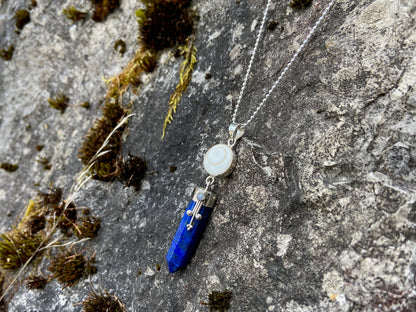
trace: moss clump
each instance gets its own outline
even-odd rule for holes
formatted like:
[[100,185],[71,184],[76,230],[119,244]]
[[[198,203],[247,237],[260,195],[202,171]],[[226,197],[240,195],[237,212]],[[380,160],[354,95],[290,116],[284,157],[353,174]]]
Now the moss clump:
[[91,0],[92,3],[94,7],[92,18],[95,22],[100,22],[106,20],[107,16],[120,6],[120,0]]
[[155,69],[157,62],[157,54],[141,49],[136,52],[134,57],[125,68],[122,72],[113,77],[108,81],[109,85],[107,94],[106,95],[107,101],[119,101],[123,94],[127,91],[129,87],[133,87],[137,89],[141,84],[140,77],[142,73],[147,72],[151,72]]
[[126,311],[125,306],[120,300],[119,298],[114,295],[109,294],[108,291],[100,290],[99,292],[93,291],[87,297],[82,303],[84,307],[82,312],[95,312],[99,311],[118,312],[122,312]]
[[64,8],[62,12],[67,18],[72,20],[75,21],[85,20],[88,15],[88,13],[77,10],[74,6],[69,6],[71,7]]
[[28,10],[22,9],[23,10],[19,10],[16,12],[14,17],[16,21],[16,27],[20,30],[22,30],[26,24],[27,24],[31,21],[30,16],[30,14]]
[[124,54],[126,50],[126,43],[121,39],[120,39],[116,41],[114,45],[114,49],[120,53],[121,55],[125,55]]
[[30,11],[31,10],[36,7],[37,7],[37,1],[36,0],[32,0],[30,1],[31,3],[29,7]]
[[306,8],[311,5],[312,1],[313,0],[291,0],[289,4],[290,7],[294,9],[302,9]]
[[[36,199],[36,207],[40,207],[42,214],[36,214],[41,216],[45,216],[46,220],[50,225],[56,223],[56,227],[64,234],[67,236],[72,236],[74,227],[77,221],[77,208],[72,202],[68,204],[65,209],[66,202],[62,200],[62,188],[50,188],[48,192],[38,192]],[[30,219],[27,221],[30,222]]]
[[[79,150],[78,156],[85,165],[88,165],[90,161],[101,147],[108,136],[127,113],[127,110],[114,101],[107,101],[103,108],[103,116],[96,120],[94,124],[85,137]],[[94,179],[102,181],[111,181],[117,173],[117,162],[119,157],[121,146],[121,136],[126,126],[121,126],[111,137],[104,150],[108,152],[101,156],[100,156],[91,168],[91,173]]]
[[142,181],[145,175],[147,167],[147,162],[141,158],[129,154],[127,161],[123,161],[121,167],[120,165],[119,173],[117,177],[119,181],[123,183],[127,187],[134,187],[136,191],[139,191],[141,187]]
[[48,281],[45,277],[38,275],[32,275],[34,276],[30,276],[25,280],[25,284],[28,289],[40,289],[44,288]]
[[42,151],[44,147],[44,145],[36,145],[35,148],[38,152]]
[[274,31],[278,25],[278,22],[274,21],[272,21],[268,24],[267,29],[267,30],[272,31]]
[[6,163],[2,162],[4,163],[0,163],[0,169],[2,169],[8,172],[13,172],[17,170],[18,169],[18,165],[16,164]]
[[69,104],[69,98],[65,95],[63,93],[59,93],[54,97],[56,98],[48,98],[48,102],[51,107],[57,110],[61,111],[62,115],[64,113]]
[[91,268],[90,261],[87,260],[85,256],[75,251],[71,250],[65,250],[67,251],[62,251],[57,255],[53,257],[50,264],[49,269],[52,273],[53,278],[56,278],[64,287],[62,288],[70,287],[76,284],[79,280],[90,272],[91,272]]
[[50,170],[52,167],[50,163],[50,160],[48,158],[42,157],[38,157],[36,160],[36,162],[41,163],[39,164],[43,165],[43,169],[46,170]]
[[173,120],[173,116],[181,99],[183,92],[185,92],[190,82],[192,73],[196,62],[196,49],[192,43],[191,35],[193,31],[194,20],[189,8],[191,0],[173,0],[169,1],[163,0],[140,0],[146,7],[136,11],[137,20],[139,25],[139,38],[145,50],[156,53],[167,48],[178,47],[179,53],[185,57],[185,61],[181,64],[180,71],[180,81],[170,99],[169,104],[169,108],[164,123],[162,133],[162,139],[164,138],[167,127]]
[[137,68],[137,70],[132,69],[132,71],[133,75],[129,74],[127,77],[129,82],[133,83],[138,75],[143,71],[148,73],[153,72],[156,67],[157,63],[157,59],[155,54],[151,52],[147,52],[143,53],[139,52],[138,57],[133,59],[134,63]]
[[32,222],[37,230],[42,225],[42,221],[45,220],[43,224],[45,227],[46,221],[50,224],[56,224],[56,228],[60,230],[62,234],[68,237],[72,236],[74,233],[78,235],[81,230],[87,232],[89,236],[83,236],[79,238],[87,237],[91,237],[93,231],[98,231],[99,225],[99,220],[90,220],[84,224],[78,225],[78,209],[72,201],[67,205],[65,201],[61,201],[62,197],[62,189],[58,188],[51,188],[48,193],[38,192],[35,205],[40,208],[41,213],[37,213],[35,216],[31,216],[26,222],[26,228],[33,231],[33,228],[29,226]]
[[39,206],[43,207],[49,212],[55,213],[60,212],[61,212],[59,207],[61,203],[62,195],[63,192],[61,188],[58,188],[54,187],[49,189],[48,193],[42,192],[38,192],[36,198],[36,205]]
[[30,234],[33,235],[44,229],[46,224],[46,219],[44,215],[31,215],[26,222],[26,226]]
[[193,30],[193,19],[188,9],[188,8],[192,0],[178,0],[174,1],[158,0],[141,0],[145,7],[145,9],[136,11],[136,15],[138,19],[139,27],[139,37],[146,49],[153,51],[158,51],[178,45],[183,45],[191,34]]
[[232,292],[228,290],[223,291],[225,292],[214,291],[210,293],[208,297],[209,301],[208,303],[202,302],[201,303],[201,304],[210,306],[210,311],[218,311],[222,312],[226,311],[230,308],[230,304],[232,297]]
[[16,227],[14,227],[8,232],[1,234],[2,241],[0,241],[0,266],[4,269],[17,269],[28,261],[38,250],[42,243],[46,243],[46,235],[44,230],[46,226],[46,221],[45,214],[48,210],[33,200],[30,200],[24,215]]
[[19,230],[15,229],[9,233],[1,234],[0,236],[2,240],[0,242],[0,265],[3,269],[12,270],[17,269],[29,260],[36,251],[42,242],[43,238],[41,235],[31,235]]
[[89,109],[90,107],[90,103],[88,101],[84,101],[86,102],[83,102],[80,106],[86,109]]
[[11,60],[15,49],[14,45],[10,45],[9,47],[0,49],[0,57],[4,60],[6,61]]
[[194,24],[193,17],[189,9],[191,0],[140,0],[145,5],[144,9],[137,10],[136,14],[139,26],[139,39],[142,44],[142,48],[136,52],[136,54],[123,71],[109,80],[109,86],[106,98],[108,100],[112,99],[118,101],[127,90],[130,87],[138,88],[141,84],[140,75],[145,72],[152,72],[156,66],[159,53],[158,52],[164,49],[185,44],[188,38],[192,33]]
[[82,208],[82,213],[87,216],[89,216],[91,214],[91,210],[88,208],[84,208],[83,210]]
[[86,217],[86,218],[82,220],[81,224],[78,224],[77,229],[79,230],[75,231],[76,236],[80,239],[85,238],[93,238],[97,235],[98,231],[100,228],[100,224],[101,220],[100,219],[93,216],[91,217]]
[[[72,203],[71,203],[65,208],[65,204],[63,201],[57,208],[54,213],[57,217],[57,228],[60,229],[61,233],[62,233],[67,236],[72,236],[77,220],[77,211],[76,206]],[[55,218],[53,218],[51,221],[55,220]]]

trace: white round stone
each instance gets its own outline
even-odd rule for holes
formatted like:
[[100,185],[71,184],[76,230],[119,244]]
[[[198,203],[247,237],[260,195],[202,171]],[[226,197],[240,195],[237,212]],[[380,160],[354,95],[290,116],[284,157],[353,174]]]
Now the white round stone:
[[231,147],[225,144],[217,144],[210,148],[205,155],[203,164],[205,169],[209,175],[214,176],[225,176],[232,172],[235,162],[235,155]]

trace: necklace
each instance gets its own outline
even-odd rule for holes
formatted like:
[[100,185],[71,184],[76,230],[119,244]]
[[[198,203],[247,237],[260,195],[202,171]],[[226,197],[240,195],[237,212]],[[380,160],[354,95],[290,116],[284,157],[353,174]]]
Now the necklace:
[[271,1],[267,0],[267,4],[263,12],[263,17],[246,73],[232,116],[232,121],[229,127],[229,133],[230,137],[226,144],[218,144],[213,146],[206,152],[203,163],[204,168],[209,175],[206,179],[206,187],[195,187],[192,198],[187,207],[178,228],[166,257],[168,264],[169,271],[172,273],[186,266],[195,252],[199,241],[214,207],[216,196],[210,189],[214,185],[215,179],[227,176],[231,173],[236,163],[236,156],[233,149],[236,143],[244,134],[246,128],[252,121],[267,101],[271,94],[307,44],[334,4],[336,0],[331,0],[305,38],[290,60],[283,69],[252,114],[246,122],[240,123],[236,121],[237,115],[244,93],[258,47],[264,28]]

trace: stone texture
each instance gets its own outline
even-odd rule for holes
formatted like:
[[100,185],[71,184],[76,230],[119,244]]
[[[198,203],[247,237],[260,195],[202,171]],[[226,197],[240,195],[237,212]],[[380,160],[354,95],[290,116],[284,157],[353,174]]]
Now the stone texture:
[[[232,311],[412,311],[416,309],[415,275],[416,261],[416,91],[416,35],[414,31],[416,4],[413,0],[338,0],[325,24],[273,94],[237,146],[238,162],[234,173],[219,182],[217,206],[193,260],[185,270],[172,274],[168,273],[164,258],[193,186],[204,183],[202,156],[210,146],[226,140],[232,105],[237,99],[265,1],[194,0],[193,5],[200,18],[195,31],[198,51],[198,65],[189,88],[180,105],[164,141],[159,140],[170,95],[177,83],[179,60],[165,53],[156,71],[148,76],[139,96],[132,96],[134,117],[129,122],[129,134],[125,139],[124,152],[146,157],[149,169],[142,191],[137,193],[117,183],[89,182],[78,196],[77,205],[89,207],[103,219],[98,237],[84,244],[84,248],[96,252],[98,273],[91,277],[91,283],[117,294],[130,311],[208,311],[201,303],[213,289],[233,291]],[[0,160],[20,164],[16,173],[0,172],[0,230],[5,232],[12,224],[38,189],[45,190],[51,182],[68,192],[82,166],[76,155],[82,138],[100,112],[99,105],[107,89],[101,77],[108,77],[120,71],[137,49],[137,28],[134,12],[140,5],[134,0],[123,0],[121,8],[109,16],[106,22],[97,24],[90,20],[74,24],[61,14],[63,6],[76,5],[84,11],[89,9],[89,1],[38,1],[38,6],[31,11],[31,20],[18,35],[14,33],[13,13],[26,5],[25,1],[2,0],[0,8],[0,47],[14,43],[16,47],[12,61],[0,63]],[[268,21],[279,22],[277,29],[265,32],[241,109],[240,119],[245,120],[299,45],[327,1],[314,1],[311,7],[302,11],[292,11],[285,1],[273,1]],[[15,288],[9,302],[9,311],[82,311],[81,305],[73,305],[84,300],[91,287],[86,279],[72,288],[63,289],[54,281],[41,291],[28,291],[22,285]],[[47,98],[62,91],[76,104],[89,100],[93,108],[69,107],[63,115],[47,106]],[[127,51],[122,57],[112,47],[120,37],[127,42]],[[49,157],[53,167],[47,172],[35,161],[37,157]],[[43,143],[45,147],[39,154],[34,147]],[[168,168],[173,165],[178,168],[173,174]]]

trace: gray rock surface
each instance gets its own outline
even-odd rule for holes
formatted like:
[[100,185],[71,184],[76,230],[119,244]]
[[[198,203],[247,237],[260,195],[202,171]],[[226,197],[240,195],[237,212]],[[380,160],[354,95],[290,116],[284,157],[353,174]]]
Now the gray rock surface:
[[[219,182],[216,192],[220,198],[208,227],[192,262],[184,271],[168,274],[164,258],[193,187],[204,183],[205,176],[202,166],[203,153],[212,145],[225,140],[231,117],[232,102],[236,101],[266,1],[193,0],[193,5],[200,18],[196,26],[197,65],[191,84],[163,141],[160,137],[168,101],[178,80],[179,60],[164,52],[161,63],[134,100],[133,113],[122,150],[146,158],[150,170],[139,193],[118,183],[89,182],[77,196],[77,205],[89,207],[102,218],[102,226],[97,237],[83,244],[86,250],[96,251],[98,272],[91,277],[91,284],[116,294],[130,311],[209,311],[199,302],[207,301],[210,291],[228,289],[233,292],[232,311],[415,311],[416,227],[416,34],[415,30],[416,4],[413,0],[339,0],[316,36],[276,90],[237,146],[238,166],[231,176]],[[12,61],[0,62],[0,160],[19,164],[19,170],[13,173],[0,171],[0,231],[7,231],[39,188],[44,191],[51,182],[68,192],[82,166],[77,154],[82,138],[100,112],[99,104],[107,90],[102,78],[114,75],[126,65],[137,49],[137,25],[134,13],[140,6],[139,1],[128,0],[102,24],[90,20],[74,24],[62,15],[62,8],[71,4],[88,11],[89,1],[40,1],[31,12],[32,21],[17,36],[14,32],[13,13],[26,5],[25,1],[2,0],[0,8],[0,47],[15,43],[16,49]],[[279,23],[275,30],[265,32],[241,109],[241,121],[247,118],[302,41],[328,1],[316,1],[306,10],[294,11],[283,1],[274,1],[268,19]],[[72,288],[63,289],[54,280],[39,292],[17,285],[9,302],[9,311],[81,311],[83,307],[75,304],[84,300],[91,288],[90,281],[84,279]],[[90,101],[91,110],[71,106],[64,114],[49,108],[47,98],[59,92],[67,94],[73,104]],[[128,49],[122,58],[112,47],[119,37],[126,41]],[[35,161],[38,156],[50,158],[53,169],[47,172]],[[39,154],[34,147],[43,143],[46,147]],[[173,165],[179,169],[172,173],[168,168]],[[205,79],[206,72],[212,74],[212,79]]]

